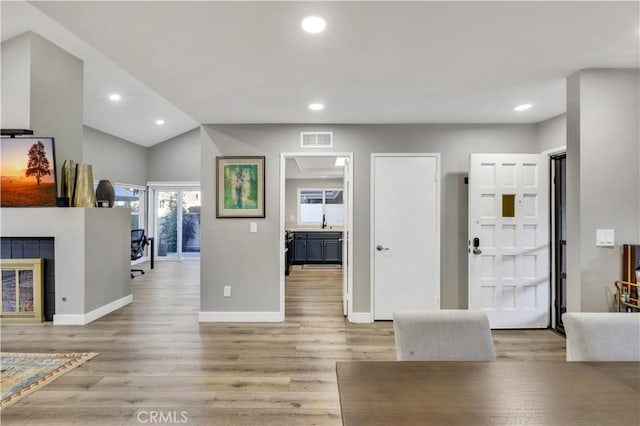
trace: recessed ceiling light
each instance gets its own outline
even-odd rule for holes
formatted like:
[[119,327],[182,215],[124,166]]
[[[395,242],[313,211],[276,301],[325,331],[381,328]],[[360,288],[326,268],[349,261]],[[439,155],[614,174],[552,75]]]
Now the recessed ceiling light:
[[161,119],[157,119],[159,120],[156,120],[156,124],[160,126],[161,126],[165,124],[165,120]]
[[521,104],[523,105],[516,106],[514,109],[514,111],[521,112],[519,111],[524,111],[530,109],[532,106],[532,104]]
[[313,103],[309,105],[308,108],[313,111],[320,111],[324,109],[324,105],[320,103]]
[[301,26],[302,25],[303,30],[309,33],[314,34],[320,33],[324,31],[326,27],[326,23],[324,19],[320,17],[314,16],[310,16],[303,19]]
[[116,102],[121,100],[121,95],[116,93],[112,93],[114,94],[110,94],[109,97],[110,100]]

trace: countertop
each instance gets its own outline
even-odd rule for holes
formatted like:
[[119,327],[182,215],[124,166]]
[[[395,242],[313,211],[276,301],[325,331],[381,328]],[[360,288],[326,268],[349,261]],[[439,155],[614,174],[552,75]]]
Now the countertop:
[[343,232],[343,228],[341,227],[327,227],[323,229],[320,227],[308,227],[292,226],[290,227],[286,227],[287,232],[288,231],[295,232]]

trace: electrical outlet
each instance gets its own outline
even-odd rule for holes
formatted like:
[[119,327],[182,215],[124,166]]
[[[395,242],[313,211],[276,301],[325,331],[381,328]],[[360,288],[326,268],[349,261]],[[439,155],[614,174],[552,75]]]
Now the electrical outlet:
[[231,286],[224,286],[224,297],[231,297]]

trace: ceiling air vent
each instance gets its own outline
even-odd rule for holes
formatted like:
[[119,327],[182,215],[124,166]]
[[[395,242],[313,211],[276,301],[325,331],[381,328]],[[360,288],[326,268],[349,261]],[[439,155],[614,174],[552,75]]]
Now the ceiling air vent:
[[332,132],[301,132],[301,148],[331,148],[333,144],[333,136]]

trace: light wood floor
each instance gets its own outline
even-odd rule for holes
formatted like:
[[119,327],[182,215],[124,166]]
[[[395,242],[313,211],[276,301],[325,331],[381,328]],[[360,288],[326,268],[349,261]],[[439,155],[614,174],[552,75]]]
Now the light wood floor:
[[[393,360],[395,356],[392,323],[350,324],[343,319],[341,304],[341,271],[294,270],[287,280],[286,305],[286,322],[274,324],[199,324],[196,319],[199,308],[199,261],[157,262],[154,271],[143,265],[147,273],[134,279],[134,303],[86,326],[53,326],[49,323],[33,325],[2,325],[1,350],[15,352],[100,352],[99,356],[2,412],[1,425],[125,425],[150,424],[151,415],[170,417],[175,424],[210,425],[340,425],[341,421],[335,367],[336,360]],[[498,360],[565,360],[565,340],[548,330],[528,331],[495,331],[494,338]]]

